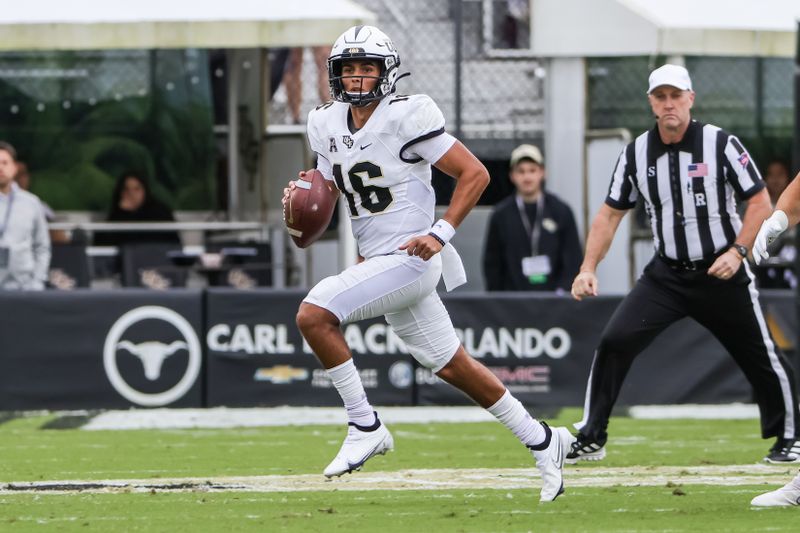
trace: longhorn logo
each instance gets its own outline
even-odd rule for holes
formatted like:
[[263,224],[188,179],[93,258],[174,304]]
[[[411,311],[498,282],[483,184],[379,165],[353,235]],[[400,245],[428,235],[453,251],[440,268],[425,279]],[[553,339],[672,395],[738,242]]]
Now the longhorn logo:
[[[167,405],[181,398],[194,384],[199,374],[201,363],[201,349],[199,340],[193,328],[185,318],[173,310],[159,306],[144,306],[132,310],[122,315],[110,329],[104,344],[103,360],[106,373],[112,385],[123,397],[136,404],[150,407]],[[141,360],[146,378],[151,381],[158,381],[165,359],[182,350],[186,350],[189,356],[186,371],[178,383],[171,388],[162,392],[146,393],[133,388],[121,375],[117,363],[117,353],[124,350]],[[131,326],[143,320],[159,320],[169,324],[184,338],[167,343],[153,340],[137,343],[122,339],[124,335]]]
[[163,363],[165,359],[180,349],[188,349],[188,345],[182,341],[175,341],[168,345],[157,341],[149,342],[144,342],[137,345],[127,340],[123,340],[116,345],[116,349],[124,349],[136,356],[142,361],[144,368],[146,378],[152,381],[157,380],[160,376]]

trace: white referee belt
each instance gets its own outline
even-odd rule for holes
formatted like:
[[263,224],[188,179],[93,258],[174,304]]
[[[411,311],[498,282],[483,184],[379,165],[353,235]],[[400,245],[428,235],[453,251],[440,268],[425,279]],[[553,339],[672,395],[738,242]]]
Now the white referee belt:
[[466,273],[460,256],[455,248],[452,244],[447,243],[440,252],[442,259],[442,277],[447,291],[449,292],[461,285],[465,284],[467,280]]

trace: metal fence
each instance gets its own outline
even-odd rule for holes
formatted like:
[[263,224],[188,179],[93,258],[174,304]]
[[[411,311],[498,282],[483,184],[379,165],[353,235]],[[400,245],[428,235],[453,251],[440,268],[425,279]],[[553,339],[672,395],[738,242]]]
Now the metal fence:
[[[685,64],[691,75],[696,98],[692,113],[695,119],[720,126],[741,138],[752,153],[763,171],[768,161],[775,158],[790,160],[794,107],[792,91],[793,61],[788,58],[685,57]],[[635,135],[653,126],[653,117],[645,96],[648,74],[654,68],[665,62],[665,58],[634,57],[630,58],[601,58],[588,60],[589,127],[595,129],[624,127]]]
[[[440,1],[418,0],[356,0],[360,4],[376,13],[378,17],[376,24],[392,38],[400,51],[403,71],[411,72],[411,76],[402,80],[397,87],[400,93],[426,93],[435,100],[445,115],[449,130],[459,135],[479,157],[486,159],[506,159],[511,149],[520,142],[542,142],[544,126],[544,69],[540,60],[531,56],[529,51],[528,0],[460,0]],[[311,49],[305,49],[302,70],[302,117],[320,101],[316,87],[318,73]],[[285,86],[281,84],[274,96],[270,111],[272,123],[293,123]],[[461,45],[461,61],[455,50],[460,39]],[[456,35],[460,27],[461,39]]]

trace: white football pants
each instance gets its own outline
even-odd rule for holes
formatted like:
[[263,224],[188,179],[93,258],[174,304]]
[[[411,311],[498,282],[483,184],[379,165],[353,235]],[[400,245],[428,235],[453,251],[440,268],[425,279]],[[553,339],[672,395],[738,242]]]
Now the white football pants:
[[439,253],[426,262],[416,256],[409,256],[405,251],[393,254],[373,257],[348,268],[338,275],[325,278],[310,290],[304,301],[319,306],[333,313],[342,323],[353,322],[384,315],[388,323],[405,343],[410,353],[420,364],[437,372],[449,362],[460,345],[448,313],[436,292],[442,269],[441,258]]

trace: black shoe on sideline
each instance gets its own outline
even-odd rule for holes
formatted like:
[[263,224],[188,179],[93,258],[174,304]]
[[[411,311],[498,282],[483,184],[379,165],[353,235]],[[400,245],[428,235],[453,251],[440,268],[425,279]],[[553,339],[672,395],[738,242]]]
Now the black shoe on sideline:
[[606,455],[605,445],[607,440],[607,437],[598,441],[579,433],[576,436],[576,441],[572,443],[570,452],[567,455],[565,461],[568,464],[575,464],[579,461],[585,460],[588,461],[598,461],[603,459]]
[[779,437],[764,459],[765,462],[776,464],[784,464],[800,462],[800,440],[790,439],[785,439]]

